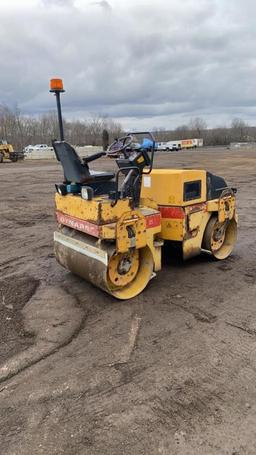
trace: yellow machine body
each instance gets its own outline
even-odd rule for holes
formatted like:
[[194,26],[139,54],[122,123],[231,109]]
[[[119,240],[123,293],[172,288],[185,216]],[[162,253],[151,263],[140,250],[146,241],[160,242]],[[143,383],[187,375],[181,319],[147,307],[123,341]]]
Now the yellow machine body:
[[199,197],[193,199],[193,203],[200,203],[206,201],[206,171],[202,170],[157,169],[153,169],[149,175],[143,175],[141,195],[142,198],[152,198],[159,206],[178,206],[178,207],[191,205],[191,200],[184,201],[184,184],[197,181],[200,181],[200,185],[201,189]]
[[[56,195],[56,214],[59,228],[54,236],[56,257],[60,263],[70,270],[120,299],[130,299],[143,290],[154,273],[161,269],[161,252],[165,241],[181,242],[183,258],[187,259],[199,254],[205,248],[219,259],[223,259],[230,254],[236,239],[236,214],[234,193],[230,192],[216,199],[207,200],[207,172],[202,170],[181,170],[157,169],[142,177],[140,205],[134,209],[131,198],[120,199],[114,204],[107,194],[86,201],[78,194]],[[214,229],[220,229],[219,239],[211,240],[213,229],[208,234],[208,238],[204,238],[210,220],[214,220]],[[228,242],[225,244],[221,230],[226,229],[229,224]]]
[[201,253],[203,238],[206,226],[210,219],[214,214],[218,217],[218,222],[222,223],[233,219],[236,223],[235,198],[233,193],[223,194],[223,197],[212,200],[207,200],[207,172],[203,170],[155,169],[148,175],[143,175],[141,194],[142,199],[146,198],[156,203],[161,214],[161,238],[164,240],[182,242],[183,259],[188,259]]

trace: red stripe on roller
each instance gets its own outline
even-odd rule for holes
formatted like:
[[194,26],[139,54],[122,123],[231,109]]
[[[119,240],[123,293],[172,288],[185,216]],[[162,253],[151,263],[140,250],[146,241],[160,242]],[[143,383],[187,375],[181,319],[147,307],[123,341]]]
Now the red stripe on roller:
[[162,218],[169,218],[180,219],[184,219],[185,217],[185,213],[183,208],[179,207],[168,207],[160,206],[159,209],[161,213]]
[[82,220],[72,216],[61,213],[63,212],[56,211],[56,215],[58,223],[70,227],[74,229],[91,235],[95,237],[99,237],[99,226],[84,220]]
[[149,215],[145,217],[146,219],[146,228],[154,228],[152,227],[160,226],[161,222],[161,217],[160,213],[156,213],[158,214]]

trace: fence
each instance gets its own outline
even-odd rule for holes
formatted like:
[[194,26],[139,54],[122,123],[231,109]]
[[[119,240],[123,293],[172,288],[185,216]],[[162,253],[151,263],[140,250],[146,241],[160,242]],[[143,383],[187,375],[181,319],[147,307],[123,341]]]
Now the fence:
[[[25,159],[28,160],[52,160],[56,159],[55,154],[52,147],[49,147],[42,150],[37,150],[35,149],[25,155]],[[77,152],[80,157],[89,156],[98,151],[100,151],[103,149],[99,146],[87,146],[81,147],[75,146],[75,148]]]

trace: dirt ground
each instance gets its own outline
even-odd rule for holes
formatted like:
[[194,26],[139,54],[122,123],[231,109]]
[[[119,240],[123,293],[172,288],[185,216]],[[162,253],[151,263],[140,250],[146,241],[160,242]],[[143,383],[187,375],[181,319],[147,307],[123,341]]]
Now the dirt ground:
[[[58,287],[72,297],[83,314],[82,323],[69,343],[0,384],[0,453],[4,455],[52,454],[83,455],[184,455],[256,455],[256,251],[255,233],[256,213],[256,150],[210,149],[170,153],[159,153],[156,157],[156,167],[181,167],[204,168],[224,176],[230,185],[238,187],[239,239],[233,255],[225,262],[215,262],[205,255],[183,264],[174,260],[169,262],[141,295],[129,302],[119,302],[61,268],[53,257],[54,203],[54,183],[62,180],[62,170],[57,162],[25,162],[0,165],[0,344],[0,366],[11,356],[24,352],[36,341],[34,334],[25,330],[21,310],[38,291]],[[110,169],[114,163],[103,159],[101,168]],[[43,300],[36,303],[44,305]]]

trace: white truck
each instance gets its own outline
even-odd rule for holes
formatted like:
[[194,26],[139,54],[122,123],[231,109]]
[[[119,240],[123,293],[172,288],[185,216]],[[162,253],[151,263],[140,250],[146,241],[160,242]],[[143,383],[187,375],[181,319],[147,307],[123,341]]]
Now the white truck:
[[162,151],[176,151],[181,149],[181,141],[170,141],[166,142],[158,142],[157,145],[157,150]]
[[172,141],[168,141],[166,144],[166,151],[177,151],[181,149],[181,140],[174,140]]
[[162,151],[177,151],[183,149],[189,149],[193,148],[202,147],[203,145],[203,139],[201,138],[196,138],[192,139],[174,140],[171,141],[163,142],[158,142],[157,145],[157,150]]

